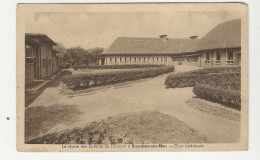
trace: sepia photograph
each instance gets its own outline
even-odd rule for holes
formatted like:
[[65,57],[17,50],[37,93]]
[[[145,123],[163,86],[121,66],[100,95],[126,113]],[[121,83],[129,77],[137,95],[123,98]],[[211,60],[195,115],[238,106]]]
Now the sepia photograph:
[[47,152],[76,151],[86,152],[91,151],[119,151],[124,152],[143,151],[218,151],[247,150],[248,146],[248,16],[247,5],[242,3],[159,3],[141,4],[17,4],[17,151],[43,151]]

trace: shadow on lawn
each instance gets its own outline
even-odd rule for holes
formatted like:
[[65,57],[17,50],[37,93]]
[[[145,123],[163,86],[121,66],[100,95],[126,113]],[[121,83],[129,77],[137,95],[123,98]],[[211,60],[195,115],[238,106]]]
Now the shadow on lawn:
[[54,105],[47,107],[39,106],[31,108],[27,108],[25,111],[25,140],[27,141],[34,137],[37,137],[45,133],[55,126],[56,124],[66,122],[70,122],[68,123],[74,122],[74,121],[78,116],[81,112],[77,111],[76,109],[76,105]]

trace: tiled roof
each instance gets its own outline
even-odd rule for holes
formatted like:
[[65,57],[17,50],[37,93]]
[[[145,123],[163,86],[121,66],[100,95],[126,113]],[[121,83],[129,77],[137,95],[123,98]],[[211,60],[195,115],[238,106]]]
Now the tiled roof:
[[234,20],[233,20],[225,22],[219,24],[203,37],[199,40],[198,46],[197,50],[219,49],[226,48],[232,48],[241,47],[241,19],[236,19]]
[[107,50],[104,51],[103,55],[116,54],[174,54],[190,52],[194,52],[196,48],[195,48],[198,41],[197,40],[185,39],[178,39],[168,38],[167,40],[163,40],[160,38],[147,38],[127,37],[118,37]]
[[52,45],[56,45],[56,43],[46,35],[45,34],[33,33],[26,33],[25,35],[26,39],[27,37],[31,38],[29,37],[35,37],[39,38]]

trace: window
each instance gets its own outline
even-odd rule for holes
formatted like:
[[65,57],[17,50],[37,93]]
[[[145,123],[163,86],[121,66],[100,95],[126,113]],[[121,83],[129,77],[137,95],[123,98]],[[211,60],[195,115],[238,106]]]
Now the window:
[[233,51],[227,51],[227,64],[233,64],[234,62],[234,56],[233,58],[234,54],[233,56]]
[[145,56],[144,58],[144,63],[145,61]]
[[220,51],[216,51],[218,52],[215,52],[216,58],[215,62],[216,64],[220,64],[221,62],[221,55]]
[[115,57],[115,62],[117,62],[117,57]]
[[177,57],[172,57],[172,61],[178,61],[179,58]]
[[159,58],[157,56],[157,62]]
[[167,62],[167,57],[165,57],[165,62]]
[[122,58],[120,56],[120,64],[122,62]]
[[34,62],[33,51],[33,47],[31,46],[26,45],[25,48],[25,54],[26,60],[26,64],[33,64]]
[[46,67],[46,59],[42,59],[42,66],[45,67]]
[[210,63],[210,54],[211,53],[207,52],[205,54],[205,63]]
[[148,63],[150,61],[150,57],[148,57]]
[[136,64],[136,58],[135,56],[134,61]]
[[127,58],[125,56],[125,62],[127,62]]
[[154,56],[153,58],[153,63],[154,61]]
[[33,64],[34,62],[34,58],[32,57],[26,57],[26,64]]
[[139,57],[139,63],[141,63],[141,57]]
[[161,57],[161,61],[163,61],[163,57]]
[[26,45],[25,48],[25,53],[26,57],[33,57],[33,50],[32,46],[30,46]]
[[130,63],[131,61],[131,56],[129,59]]
[[[184,61],[185,59],[181,57],[172,57],[172,61]],[[166,58],[166,60],[167,60],[167,59]]]
[[110,62],[112,62],[112,57],[110,57]]

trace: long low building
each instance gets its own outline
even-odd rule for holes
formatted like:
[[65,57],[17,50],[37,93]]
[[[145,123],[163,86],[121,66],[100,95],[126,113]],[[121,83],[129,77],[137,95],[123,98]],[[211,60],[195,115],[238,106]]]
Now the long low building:
[[152,64],[175,65],[209,66],[240,65],[241,49],[241,19],[237,19],[225,22],[218,25],[203,37],[199,40],[196,36],[192,36],[186,39],[167,38],[167,35],[160,35],[159,38],[148,38],[126,37],[119,37],[114,41],[110,47],[102,53],[102,57],[100,63],[102,65],[114,65],[137,64]]

